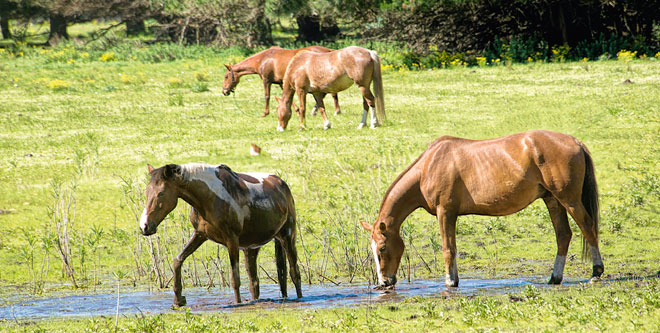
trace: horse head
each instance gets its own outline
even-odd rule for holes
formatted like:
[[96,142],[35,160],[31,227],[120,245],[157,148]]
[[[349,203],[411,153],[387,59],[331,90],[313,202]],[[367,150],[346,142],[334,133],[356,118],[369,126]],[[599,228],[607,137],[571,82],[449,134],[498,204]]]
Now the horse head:
[[176,182],[182,178],[182,170],[180,166],[175,164],[169,164],[161,168],[155,169],[150,165],[147,166],[150,174],[150,181],[146,189],[147,201],[140,220],[140,229],[143,235],[148,236],[154,234],[158,226],[167,215],[176,207],[178,199],[178,192]]
[[300,113],[298,106],[293,103],[293,95],[289,96],[285,96],[283,91],[283,97],[279,99],[276,95],[275,98],[278,103],[277,111],[278,117],[278,124],[277,131],[284,131],[286,128],[291,117],[291,111],[292,107],[295,109],[296,113]]
[[396,274],[405,246],[397,228],[393,228],[382,221],[377,221],[372,225],[365,222],[361,221],[363,228],[371,233],[370,238],[370,244],[374,259],[377,272],[379,286],[376,289],[392,289],[397,281]]
[[239,77],[236,77],[235,73],[231,64],[227,64],[223,65],[227,68],[227,71],[224,76],[223,89],[223,94],[226,96],[230,95],[234,90],[239,81]]

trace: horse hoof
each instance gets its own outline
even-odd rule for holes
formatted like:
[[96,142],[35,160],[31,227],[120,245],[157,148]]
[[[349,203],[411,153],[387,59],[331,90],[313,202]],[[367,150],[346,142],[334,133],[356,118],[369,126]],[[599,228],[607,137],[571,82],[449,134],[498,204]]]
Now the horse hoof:
[[339,110],[336,110],[334,114],[337,115],[341,114],[341,110],[337,109]]
[[331,128],[331,123],[329,122],[324,125],[324,130],[327,130]]
[[284,131],[284,128],[280,126],[277,126],[277,131],[282,132]]
[[268,116],[269,114],[269,112],[266,112],[261,115],[262,118]]
[[182,307],[186,305],[187,304],[186,297],[184,296],[179,297],[181,298],[175,298],[174,305],[177,307]]
[[601,282],[601,278],[597,276],[593,276],[595,277],[591,277],[588,281],[589,285],[590,284],[600,283]]
[[370,127],[371,129],[375,129],[379,126],[376,124],[371,124]]
[[556,276],[551,276],[551,278],[548,283],[550,285],[557,285],[561,284],[562,280],[562,278],[554,277]]
[[360,123],[357,128],[358,130],[363,128],[365,125],[364,123]]

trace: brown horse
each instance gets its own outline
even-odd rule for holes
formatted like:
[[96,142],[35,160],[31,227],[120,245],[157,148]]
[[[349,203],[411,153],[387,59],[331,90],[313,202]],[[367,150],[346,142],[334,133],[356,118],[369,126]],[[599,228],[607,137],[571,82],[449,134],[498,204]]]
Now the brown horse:
[[592,281],[597,280],[604,270],[598,246],[598,232],[599,210],[597,185],[590,153],[582,142],[569,135],[547,131],[530,131],[488,140],[473,140],[451,137],[442,137],[430,144],[424,153],[403,172],[396,179],[387,191],[380,207],[378,218],[372,226],[362,221],[363,227],[371,232],[371,246],[376,266],[380,288],[393,287],[396,282],[396,274],[404,248],[404,243],[399,234],[401,224],[408,215],[420,207],[437,217],[441,232],[443,253],[446,271],[445,285],[456,288],[459,282],[456,260],[456,221],[458,216],[472,214],[494,216],[509,215],[521,210],[539,198],[543,199],[549,211],[556,235],[558,249],[552,274],[549,284],[559,284],[562,280],[565,261],[572,234],[568,221],[567,212],[571,215],[581,229],[583,237],[583,255],[589,249],[593,264]]
[[174,260],[174,281],[175,305],[182,306],[186,304],[186,299],[182,295],[181,266],[185,259],[208,239],[226,246],[229,253],[232,275],[232,284],[236,302],[240,304],[239,250],[243,250],[250,282],[249,287],[253,299],[259,299],[259,284],[256,261],[260,247],[275,238],[275,250],[279,284],[283,298],[287,297],[286,284],[286,267],[284,252],[288,257],[291,278],[295,286],[298,297],[302,297],[300,275],[297,263],[297,253],[295,245],[296,227],[294,200],[286,183],[275,175],[258,173],[235,173],[226,165],[213,166],[202,164],[190,164],[182,165],[170,164],[157,169],[149,166],[150,182],[146,190],[147,202],[140,221],[141,232],[146,236],[154,234],[158,225],[176,206],[180,197],[192,206],[190,220],[195,230],[191,238]]
[[[335,51],[331,49],[319,46],[313,46],[297,49],[284,49],[274,46],[266,50],[260,52],[249,57],[235,65],[226,64],[227,71],[224,76],[223,93],[226,97],[235,89],[243,75],[254,74],[258,74],[261,78],[264,86],[265,94],[265,110],[262,117],[268,116],[269,112],[270,93],[272,84],[278,84],[281,88],[287,66],[293,57],[298,53],[302,51],[308,51],[321,53]],[[332,96],[334,100],[335,114],[339,114],[341,111],[338,101],[338,97],[335,92]]]
[[[291,109],[294,93],[298,96],[300,107],[299,113],[301,122],[301,129],[305,127],[305,109],[307,93],[311,93],[315,99],[324,121],[324,129],[328,129],[331,125],[326,116],[323,98],[327,93],[336,93],[350,87],[353,83],[357,84],[363,95],[363,118],[358,128],[365,126],[368,109],[371,109],[371,128],[383,124],[385,116],[382,78],[380,64],[380,60],[376,52],[359,47],[352,46],[339,50],[325,53],[303,52],[297,53],[288,65],[284,78],[282,97],[278,106],[278,130],[283,131],[286,127],[291,116]],[[374,95],[369,88],[373,80],[374,86]]]

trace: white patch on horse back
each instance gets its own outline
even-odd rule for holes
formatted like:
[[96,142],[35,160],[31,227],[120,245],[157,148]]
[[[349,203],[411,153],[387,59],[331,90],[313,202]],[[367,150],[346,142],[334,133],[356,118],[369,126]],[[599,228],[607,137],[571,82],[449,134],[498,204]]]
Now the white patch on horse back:
[[148,217],[147,214],[147,210],[145,206],[140,219],[140,227],[142,231],[145,231],[147,224]]
[[557,255],[555,261],[552,276],[555,278],[561,278],[563,277],[563,273],[566,260],[566,256],[561,256]]
[[271,176],[276,176],[272,174],[268,173],[253,172],[255,173],[243,173],[258,180],[258,183],[253,183],[246,181],[244,181],[250,193],[250,200],[252,204],[260,208],[265,209],[272,209],[274,205],[273,204],[269,196],[265,193],[263,185],[265,179]]
[[246,218],[249,217],[249,209],[248,205],[240,206],[236,201],[229,193],[224,186],[223,182],[216,176],[216,166],[194,163],[189,163],[191,164],[182,165],[183,173],[186,180],[198,180],[206,184],[209,189],[220,199],[230,205],[236,214],[238,221],[242,225]]
[[596,247],[589,245],[589,248],[592,259],[593,265],[598,265],[603,266],[603,264],[599,249]]
[[383,279],[382,272],[381,272],[379,259],[377,253],[377,248],[375,240],[372,239],[371,244],[371,246],[373,254],[377,272],[378,282],[379,285],[383,285]]

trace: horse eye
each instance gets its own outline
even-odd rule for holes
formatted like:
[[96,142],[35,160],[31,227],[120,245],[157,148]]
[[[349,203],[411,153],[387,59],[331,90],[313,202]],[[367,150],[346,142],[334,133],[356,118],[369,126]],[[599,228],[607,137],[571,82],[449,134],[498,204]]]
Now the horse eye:
[[380,252],[384,252],[386,248],[385,246],[381,247],[379,250]]
[[164,192],[161,192],[157,194],[157,198],[158,196],[159,198],[163,196],[164,196]]

